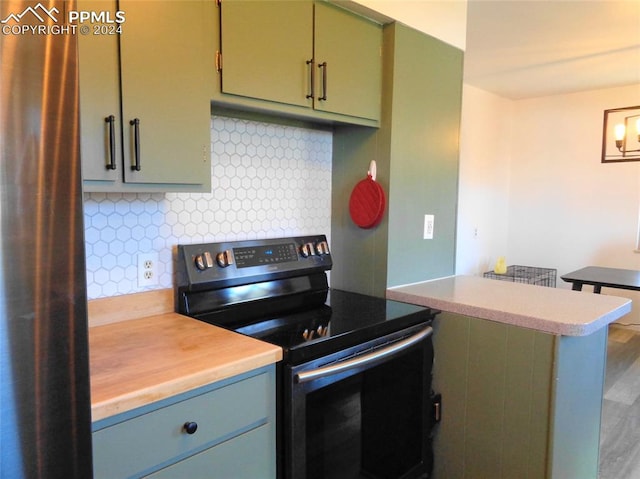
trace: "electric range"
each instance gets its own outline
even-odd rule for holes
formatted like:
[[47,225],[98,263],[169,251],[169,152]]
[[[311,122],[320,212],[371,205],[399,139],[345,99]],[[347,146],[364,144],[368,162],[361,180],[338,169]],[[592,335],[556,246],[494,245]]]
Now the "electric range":
[[438,312],[431,309],[352,292],[329,288],[327,274],[333,263],[326,235],[183,245],[178,245],[176,302],[179,313],[274,344],[283,348],[283,360],[276,365],[278,477],[283,479],[342,478],[428,478],[432,467],[431,431],[438,419],[434,413],[439,407],[439,397],[430,390],[433,355],[431,322]]

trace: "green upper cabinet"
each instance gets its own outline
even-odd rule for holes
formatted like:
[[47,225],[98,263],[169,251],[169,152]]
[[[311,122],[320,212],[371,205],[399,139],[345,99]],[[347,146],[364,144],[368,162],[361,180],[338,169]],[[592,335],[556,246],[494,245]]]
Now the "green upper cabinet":
[[[121,125],[120,108],[118,35],[78,35],[78,44],[80,63],[79,73],[80,91],[80,116],[82,171],[84,179],[100,181],[107,185],[116,183],[122,175],[122,143],[120,139]],[[78,0],[78,8],[87,11],[116,10],[115,2],[106,2],[95,0]]]
[[364,18],[324,3],[315,3],[315,33],[314,56],[317,70],[315,76],[316,82],[314,107],[319,110],[375,120],[380,119],[382,72],[382,27]]
[[[79,40],[81,129],[81,150],[85,191],[210,191],[211,183],[210,160],[210,102],[214,60],[209,4],[206,0],[183,2],[168,1],[144,2],[120,0],[118,9],[127,15],[120,35],[80,35]],[[104,11],[107,4],[116,11],[115,2],[79,0],[79,8],[88,11]],[[113,115],[113,124],[108,120]]]
[[326,2],[263,0],[223,0],[220,7],[219,87],[213,103],[224,107],[241,108],[322,121],[330,121],[377,126],[380,116],[382,73],[382,25]]
[[308,1],[242,1],[224,0],[221,10],[221,24],[224,65],[222,71],[222,92],[231,94],[305,107],[312,107],[312,101],[310,97],[310,62],[312,58],[313,38],[313,3]]

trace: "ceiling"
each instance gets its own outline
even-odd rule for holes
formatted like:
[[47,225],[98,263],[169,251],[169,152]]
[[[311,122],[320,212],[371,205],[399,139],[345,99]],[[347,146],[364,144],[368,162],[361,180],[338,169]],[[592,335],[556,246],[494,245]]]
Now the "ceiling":
[[467,29],[465,59],[465,82],[507,98],[518,99],[635,84],[639,84],[638,101],[640,105],[640,0],[467,0]]

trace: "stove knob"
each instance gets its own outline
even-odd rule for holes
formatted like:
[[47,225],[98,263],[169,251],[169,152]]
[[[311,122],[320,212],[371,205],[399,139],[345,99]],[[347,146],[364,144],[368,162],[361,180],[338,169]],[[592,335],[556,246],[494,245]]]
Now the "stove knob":
[[225,268],[233,264],[234,264],[232,253],[230,250],[226,250],[222,252],[221,252],[216,255],[216,261],[219,266],[223,268]]
[[195,265],[198,270],[203,271],[214,266],[213,261],[211,254],[209,252],[205,252],[202,254],[196,255],[195,260]]
[[320,241],[316,246],[316,250],[318,255],[327,255],[331,252],[329,250],[328,243],[325,241]]
[[316,251],[315,247],[313,243],[306,243],[301,246],[300,251],[302,256],[306,258],[307,257],[316,255]]

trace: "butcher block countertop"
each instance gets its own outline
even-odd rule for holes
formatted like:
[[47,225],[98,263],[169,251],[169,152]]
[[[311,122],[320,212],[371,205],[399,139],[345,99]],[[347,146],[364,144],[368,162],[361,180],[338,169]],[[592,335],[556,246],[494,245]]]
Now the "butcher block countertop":
[[282,360],[282,351],[279,347],[220,328],[173,312],[173,291],[167,289],[89,301],[89,343],[91,386],[92,420],[96,421],[194,389]]
[[584,292],[497,280],[474,276],[452,276],[424,282],[394,287],[387,290],[387,298],[394,300],[430,307],[444,311],[518,326],[558,335],[573,336],[586,336],[602,328],[631,311],[631,300],[622,297],[601,295]]

